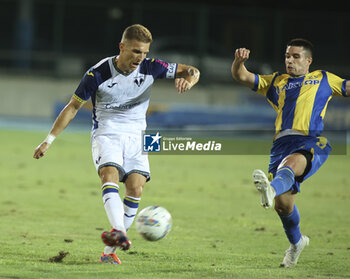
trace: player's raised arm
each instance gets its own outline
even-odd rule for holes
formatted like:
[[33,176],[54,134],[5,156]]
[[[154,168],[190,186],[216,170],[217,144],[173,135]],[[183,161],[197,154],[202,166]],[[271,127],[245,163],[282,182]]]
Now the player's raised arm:
[[192,66],[190,66],[182,64],[178,64],[177,70],[176,72],[175,87],[177,88],[178,92],[178,93],[182,93],[190,89],[198,82],[200,75],[200,73],[198,69]]
[[254,88],[255,78],[255,74],[252,73],[247,70],[244,64],[249,58],[250,50],[244,48],[240,48],[235,51],[235,58],[232,65],[231,70],[233,78],[238,82],[250,88]]
[[38,159],[44,156],[47,150],[50,146],[55,138],[57,136],[64,130],[75,116],[78,111],[83,105],[83,103],[79,101],[72,97],[70,101],[61,112],[55,121],[51,130],[49,134],[45,140],[35,149],[34,153],[33,158]]

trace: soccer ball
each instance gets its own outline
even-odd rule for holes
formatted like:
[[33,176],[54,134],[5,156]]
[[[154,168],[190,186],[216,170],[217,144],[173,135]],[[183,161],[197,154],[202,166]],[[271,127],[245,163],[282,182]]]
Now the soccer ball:
[[170,214],[165,208],[157,206],[148,206],[140,211],[136,218],[136,224],[135,224],[137,232],[143,236],[147,240],[152,241],[156,241],[161,239],[165,237],[169,232],[172,226],[172,219]]

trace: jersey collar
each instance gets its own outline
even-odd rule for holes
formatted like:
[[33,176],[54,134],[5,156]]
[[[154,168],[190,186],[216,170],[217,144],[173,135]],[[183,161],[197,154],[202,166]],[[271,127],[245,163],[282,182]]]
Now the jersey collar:
[[118,56],[114,56],[112,59],[112,63],[116,71],[120,74],[123,74],[121,75],[127,76],[134,72],[134,71],[129,72],[131,73],[125,73],[120,69],[118,67],[116,61],[119,57],[119,54]]

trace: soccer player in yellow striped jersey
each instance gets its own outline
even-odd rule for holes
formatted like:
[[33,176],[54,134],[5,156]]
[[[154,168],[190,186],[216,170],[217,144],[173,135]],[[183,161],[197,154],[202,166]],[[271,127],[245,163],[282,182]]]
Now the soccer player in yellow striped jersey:
[[301,233],[299,225],[300,217],[295,201],[296,194],[300,191],[300,183],[315,173],[326,160],[332,149],[326,139],[320,136],[323,130],[323,123],[328,103],[333,96],[341,96],[345,97],[350,95],[350,82],[326,71],[320,70],[308,72],[313,59],[313,45],[305,39],[293,39],[287,45],[285,56],[286,74],[276,72],[270,75],[261,75],[253,73],[247,70],[245,63],[249,58],[250,50],[243,48],[237,48],[231,70],[233,78],[240,83],[265,96],[276,112],[275,131],[274,140],[270,155],[269,180],[262,170],[253,170],[253,181],[261,197],[261,205],[266,208],[271,208],[275,202],[274,207],[282,222],[287,237],[290,243],[283,260],[281,266],[286,267],[291,267],[295,266],[302,251],[309,243],[309,238]]

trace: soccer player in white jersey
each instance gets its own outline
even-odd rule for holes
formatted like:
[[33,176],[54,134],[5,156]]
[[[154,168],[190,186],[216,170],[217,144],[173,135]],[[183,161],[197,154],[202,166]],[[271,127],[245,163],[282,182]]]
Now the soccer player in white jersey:
[[[152,35],[147,28],[137,23],[126,28],[119,44],[120,54],[116,56],[105,58],[87,71],[72,98],[58,116],[47,138],[35,149],[34,158],[39,159],[45,154],[55,138],[65,129],[86,101],[91,98],[93,105],[93,126],[91,136],[93,160],[102,184],[102,193],[105,210],[112,228],[111,232],[103,232],[101,237],[106,246],[100,260],[102,262],[121,264],[120,260],[115,253],[116,249],[129,250],[131,243],[126,234],[133,222],[137,211],[144,185],[150,178],[149,164],[147,155],[142,154],[141,139],[142,131],[146,129],[146,112],[150,99],[150,88],[154,81],[159,78],[175,79],[175,86],[179,94],[192,88],[199,81],[199,71],[194,67],[181,64],[169,63],[156,59],[146,58],[152,41]],[[119,182],[125,182],[125,196],[123,202],[119,195]]]

